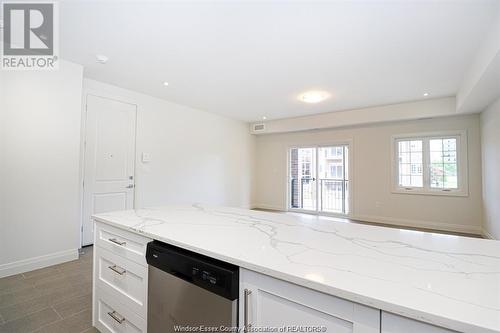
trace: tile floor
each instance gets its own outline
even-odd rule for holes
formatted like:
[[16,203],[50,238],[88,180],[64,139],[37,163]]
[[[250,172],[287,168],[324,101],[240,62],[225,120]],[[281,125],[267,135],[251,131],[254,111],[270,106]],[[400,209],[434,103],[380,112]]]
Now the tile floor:
[[0,279],[0,333],[92,333],[99,332],[91,325],[92,291],[92,247],[83,248],[80,258],[74,261],[33,271]]

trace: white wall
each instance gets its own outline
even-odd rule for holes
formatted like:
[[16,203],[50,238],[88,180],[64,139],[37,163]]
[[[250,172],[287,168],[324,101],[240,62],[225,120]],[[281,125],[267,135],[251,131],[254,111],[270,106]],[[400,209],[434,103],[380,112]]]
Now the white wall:
[[481,115],[482,162],[483,166],[483,195],[484,217],[484,227],[485,231],[488,236],[496,239],[500,239],[500,98],[485,111]]
[[1,71],[0,76],[0,111],[1,115],[0,152],[0,277],[60,262],[77,258],[79,243],[79,161],[83,67],[62,60],[58,71]]
[[[353,218],[370,221],[473,233],[480,233],[482,220],[481,204],[481,161],[479,123],[479,115],[470,115],[433,119],[369,125],[356,127],[277,134],[261,135],[257,137],[257,189],[256,206],[264,208],[286,210],[287,149],[293,145],[326,144],[349,140],[353,142],[352,152],[353,174]],[[469,181],[470,195],[466,197],[452,197],[399,194],[392,193],[391,182],[391,136],[398,134],[444,131],[451,130],[468,130]]]
[[[255,139],[249,132],[247,124],[221,116],[172,103],[153,97],[89,79],[84,79],[84,95],[91,94],[112,98],[137,105],[138,115],[137,136],[136,183],[135,203],[137,208],[151,206],[170,204],[199,202],[204,203],[243,207],[250,207],[252,200],[253,163],[254,159]],[[140,156],[144,151],[151,154],[151,162],[143,163]]]
[[484,37],[474,59],[465,74],[463,78],[457,94],[457,111],[460,113],[469,113],[480,112],[495,101],[499,94],[498,83],[500,80],[500,2],[496,3],[496,18],[491,28]]

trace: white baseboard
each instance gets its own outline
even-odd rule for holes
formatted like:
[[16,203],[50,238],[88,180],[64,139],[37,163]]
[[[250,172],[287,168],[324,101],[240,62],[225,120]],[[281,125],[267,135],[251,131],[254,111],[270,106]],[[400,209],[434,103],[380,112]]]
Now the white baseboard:
[[482,234],[484,238],[492,240],[496,240],[496,238],[487,230],[483,228],[482,230]]
[[71,249],[67,250],[22,260],[10,263],[0,265],[0,278],[22,273],[58,264],[78,259],[79,255],[78,253],[78,249]]
[[480,235],[484,234],[483,233],[483,229],[479,226],[456,224],[445,223],[426,221],[412,220],[395,218],[364,215],[358,215],[350,217],[350,219],[363,221],[366,222],[370,222],[394,225],[397,226],[403,226],[435,230],[447,231]]
[[271,205],[263,204],[252,204],[252,209],[260,209],[271,210],[280,211],[284,211],[283,207]]

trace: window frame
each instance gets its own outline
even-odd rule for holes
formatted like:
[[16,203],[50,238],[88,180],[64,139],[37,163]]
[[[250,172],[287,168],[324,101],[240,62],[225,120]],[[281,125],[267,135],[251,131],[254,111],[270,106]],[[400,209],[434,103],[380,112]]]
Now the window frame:
[[[391,155],[392,173],[392,193],[403,194],[430,195],[445,196],[461,196],[465,197],[469,196],[468,171],[468,151],[467,144],[468,142],[466,129],[458,131],[446,131],[426,133],[419,133],[395,135],[391,137],[392,157]],[[446,138],[457,138],[457,144],[456,150],[457,158],[457,175],[458,189],[444,188],[432,188],[431,185],[430,140],[435,139],[444,139]],[[423,187],[399,186],[399,141],[422,140],[423,144],[422,148],[423,154]]]

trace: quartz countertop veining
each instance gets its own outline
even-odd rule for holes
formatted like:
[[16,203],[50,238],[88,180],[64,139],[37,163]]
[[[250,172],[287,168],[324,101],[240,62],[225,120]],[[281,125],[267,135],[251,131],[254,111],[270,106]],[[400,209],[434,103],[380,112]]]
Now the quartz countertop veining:
[[500,332],[500,241],[478,239],[349,223],[331,218],[265,212],[234,208],[199,205],[189,206],[170,206],[99,214],[94,216],[96,220],[158,240],[238,265],[244,268],[372,307],[461,332]]

